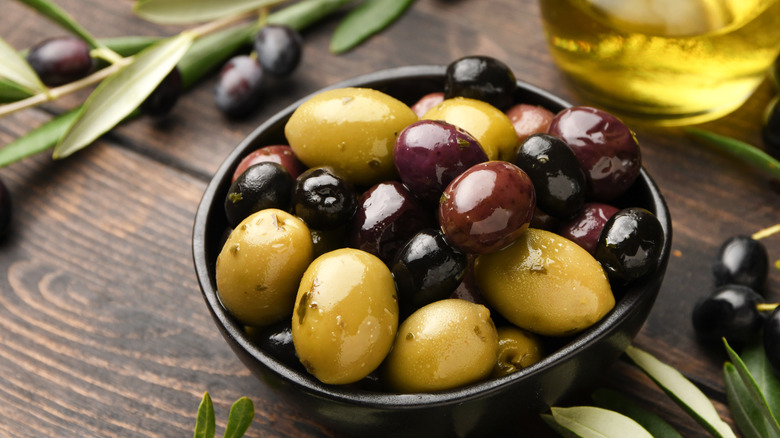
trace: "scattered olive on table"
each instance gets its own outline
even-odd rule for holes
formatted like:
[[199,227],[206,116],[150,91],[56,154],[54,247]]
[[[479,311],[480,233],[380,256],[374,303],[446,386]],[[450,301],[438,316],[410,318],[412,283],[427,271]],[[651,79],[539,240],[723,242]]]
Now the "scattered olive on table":
[[298,67],[302,56],[303,46],[303,40],[301,35],[295,30],[287,26],[269,24],[262,27],[254,36],[253,45],[259,63],[265,72],[273,76],[281,77],[289,75]]
[[218,109],[229,117],[239,117],[246,116],[259,105],[263,86],[264,73],[256,58],[246,55],[235,55],[221,68],[214,90],[215,103]]
[[[641,160],[634,134],[615,117],[588,107],[574,107],[569,122],[539,106],[513,102],[516,80],[505,64],[487,57],[464,57],[448,66],[441,92],[427,93],[411,106],[376,89],[344,88],[323,91],[299,105],[283,128],[288,143],[263,146],[240,159],[224,202],[231,233],[219,256],[217,289],[224,307],[244,326],[261,348],[297,369],[303,369],[324,383],[358,385],[378,391],[402,392],[439,391],[509,374],[533,365],[548,353],[546,345],[575,335],[601,320],[615,305],[615,295],[625,279],[639,279],[656,268],[664,237],[652,212],[610,203],[627,191],[636,179]],[[593,163],[601,158],[624,163],[598,175],[615,186],[594,191]],[[621,232],[630,236],[599,257],[595,248]],[[639,218],[634,228],[608,224],[616,217]],[[283,314],[256,309],[285,305]],[[578,149],[553,132],[554,128],[578,144]],[[639,247],[646,255],[640,260],[633,254]]]
[[27,61],[45,85],[50,86],[59,86],[76,80],[86,76],[92,72],[96,65],[90,54],[90,47],[86,42],[76,36],[62,36],[47,39],[32,47],[27,56]]
[[145,114],[152,116],[161,116],[170,112],[177,102],[182,90],[182,79],[181,74],[178,68],[174,68],[142,103],[139,108]]

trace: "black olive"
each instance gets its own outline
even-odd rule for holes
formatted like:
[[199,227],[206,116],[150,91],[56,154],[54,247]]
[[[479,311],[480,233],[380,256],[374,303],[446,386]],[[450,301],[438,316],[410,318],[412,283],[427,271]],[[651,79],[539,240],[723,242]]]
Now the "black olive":
[[64,36],[47,39],[32,47],[27,56],[27,61],[40,78],[43,83],[49,86],[56,86],[65,84],[81,78],[91,73],[96,64],[90,54],[90,48],[85,41],[74,36]]
[[268,208],[276,208],[285,211],[289,210],[294,181],[285,168],[275,162],[262,162],[249,167],[231,185],[224,202],[225,212],[230,226],[234,228],[238,226],[241,221],[253,213]]
[[182,78],[178,68],[174,68],[161,82],[149,96],[145,100],[140,106],[141,111],[145,114],[152,116],[161,116],[168,113],[175,105],[181,93],[182,87]]
[[611,280],[620,283],[626,283],[640,278],[654,271],[658,265],[664,241],[664,233],[661,225],[656,216],[646,209],[634,207],[621,210],[613,215],[606,223],[599,237],[595,252],[595,257],[601,264]]
[[763,244],[749,236],[743,235],[737,235],[726,240],[719,249],[714,263],[712,267],[716,286],[728,284],[740,284],[751,288],[756,291],[761,292],[768,275],[769,262],[767,250]]
[[465,274],[468,263],[468,259],[466,255],[453,249],[444,239],[440,230],[427,229],[421,231],[411,238],[398,252],[392,266],[392,271],[399,296],[399,305],[403,314],[407,315],[426,304],[449,297],[459,285]]
[[250,337],[263,351],[284,364],[289,367],[302,370],[303,368],[299,361],[294,348],[292,336],[291,321],[290,317],[284,320],[265,327],[247,327],[247,333]]
[[763,326],[763,333],[762,340],[766,358],[776,376],[780,377],[780,307],[776,307],[766,319]]
[[264,83],[264,73],[262,68],[255,58],[245,55],[239,55],[232,58],[224,65],[219,74],[215,88],[215,102],[218,109],[229,117],[239,117],[246,116],[259,105]]
[[537,206],[543,211],[555,217],[565,219],[570,218],[579,212],[583,207],[587,188],[587,183],[585,175],[573,151],[563,140],[548,134],[533,134],[526,139],[518,150],[514,163],[528,174],[535,188]]
[[485,56],[467,56],[451,63],[446,67],[444,91],[445,98],[450,98],[458,96],[481,100],[486,102],[502,110],[506,109],[515,102],[513,95],[517,85],[515,76],[509,67],[499,60]]
[[762,316],[757,308],[758,304],[763,302],[763,298],[753,290],[745,286],[739,285],[726,285],[716,289],[708,296],[698,301],[693,310],[692,317],[693,326],[699,338],[705,343],[717,346],[724,337],[733,348],[740,348],[756,336],[764,321]]
[[309,169],[300,175],[296,180],[292,200],[294,213],[299,217],[311,228],[323,230],[335,228],[344,225],[351,217],[355,209],[357,200],[355,190],[352,184],[336,172],[332,167],[318,167]]
[[303,40],[300,34],[295,30],[287,26],[279,25],[266,25],[257,32],[254,39],[254,47],[258,60],[264,71],[273,76],[285,76],[290,74],[295,70],[299,63],[301,58],[303,47]]

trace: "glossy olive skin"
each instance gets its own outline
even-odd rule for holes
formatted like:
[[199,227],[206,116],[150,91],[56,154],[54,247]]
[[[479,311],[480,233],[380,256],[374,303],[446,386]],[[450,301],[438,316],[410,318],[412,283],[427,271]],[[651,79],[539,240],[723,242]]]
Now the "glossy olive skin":
[[440,202],[438,212],[439,222],[447,242],[463,252],[477,254],[494,252],[511,244],[527,229],[534,213],[536,197],[533,185],[527,174],[513,164],[502,161],[490,161],[473,166],[453,180],[445,190]]
[[601,320],[616,304],[608,278],[599,263],[586,251],[574,243],[551,232],[529,228],[514,244],[500,251],[478,256],[474,266],[475,277],[483,296],[493,309],[517,327],[547,336],[568,336],[581,331]]
[[514,101],[513,94],[516,87],[516,79],[514,74],[508,66],[495,58],[484,56],[467,56],[454,61],[448,65],[445,73],[444,98],[450,98],[460,96],[484,101],[502,110],[508,108]]
[[220,302],[242,325],[255,326],[264,326],[277,322],[291,314],[299,282],[312,258],[312,240],[308,229],[302,221],[286,212],[276,209],[265,209],[249,216],[232,231],[217,258],[216,267],[216,286]]
[[710,295],[699,300],[694,307],[692,314],[692,322],[697,335],[702,342],[715,346],[722,347],[722,340],[724,337],[733,348],[740,348],[753,339],[764,322],[762,315],[757,309],[757,305],[763,302],[763,298],[753,290],[745,286],[739,285],[726,285],[715,289]]
[[429,228],[433,225],[433,218],[429,211],[410,192],[402,183],[395,181],[387,181],[376,185],[363,193],[358,202],[356,210],[349,227],[349,245],[377,256],[386,263],[390,264],[398,250],[413,236],[422,229]]
[[179,69],[175,67],[162,81],[140,106],[140,110],[145,114],[156,117],[164,115],[170,112],[175,105],[182,91],[182,78]]
[[6,234],[10,227],[12,216],[13,204],[11,195],[4,182],[0,179],[0,237]]
[[234,181],[250,166],[261,162],[270,161],[282,165],[290,174],[293,179],[295,179],[306,170],[305,166],[295,156],[291,148],[286,145],[270,145],[259,148],[253,151],[244,157],[236,167],[231,180]]
[[591,254],[595,254],[595,250],[601,233],[606,223],[619,209],[611,205],[597,202],[587,202],[583,206],[580,212],[573,218],[560,224],[555,231],[560,235],[573,241],[585,249]]
[[394,163],[402,182],[419,198],[431,204],[438,202],[446,186],[456,177],[472,166],[488,160],[487,156],[477,140],[467,132],[449,123],[438,120],[421,120],[406,127],[395,140],[393,152]]
[[264,327],[248,327],[245,329],[247,333],[251,338],[262,350],[291,368],[304,370],[295,352],[292,336],[291,318],[286,318],[278,322]]
[[346,180],[334,169],[326,166],[308,169],[296,179],[292,199],[293,210],[297,216],[304,220],[310,228],[321,229],[330,229],[339,227],[351,219],[356,206],[357,195],[352,184]]
[[520,142],[524,141],[527,137],[533,134],[547,132],[550,124],[555,116],[553,112],[541,106],[521,103],[512,106],[505,111],[513,126]]
[[641,155],[639,145],[633,132],[619,119],[613,115],[594,108],[580,106],[568,108],[558,113],[551,122],[548,133],[564,140],[574,152],[584,171],[589,183],[589,196],[597,200],[606,201],[614,199],[625,192],[638,177],[641,166]]
[[536,200],[538,207],[550,215],[561,218],[570,218],[579,212],[584,204],[587,187],[587,181],[578,161],[573,152],[564,141],[549,134],[534,134],[525,139],[518,151],[513,163],[526,172],[533,183],[536,194]]
[[442,120],[459,127],[472,135],[480,144],[490,160],[501,160],[510,161],[514,158],[519,142],[513,126],[507,115],[492,105],[480,100],[462,97],[454,97],[443,101],[425,113],[421,119]]
[[267,24],[255,34],[253,44],[258,61],[264,71],[270,75],[279,77],[291,74],[298,66],[302,57],[303,47],[303,38],[297,31],[288,26]]
[[599,238],[594,255],[597,260],[601,263],[611,280],[620,283],[626,283],[639,279],[655,270],[658,264],[665,237],[661,226],[656,216],[646,209],[635,207],[630,207],[615,213],[606,223]]
[[497,359],[498,345],[498,336],[489,311],[485,306],[458,299],[446,299],[433,302],[419,309],[407,318],[398,329],[398,335],[383,367],[383,375],[389,390],[402,393],[430,392],[455,388],[488,378]]
[[427,111],[439,104],[444,100],[444,92],[433,92],[427,94],[422,97],[415,103],[410,107],[413,111],[418,117],[422,118]]
[[375,89],[347,87],[324,91],[310,98],[294,111],[285,126],[285,136],[296,155],[307,167],[331,166],[357,186],[368,187],[397,177],[392,155],[395,139],[406,126],[418,120],[417,115],[403,102]]
[[90,55],[90,49],[86,42],[74,36],[63,36],[44,40],[31,48],[27,56],[27,61],[45,85],[50,86],[56,86],[65,84],[81,78],[91,73],[95,64]]
[[268,208],[276,208],[285,211],[289,210],[294,181],[286,170],[281,165],[271,162],[263,162],[251,166],[232,183],[224,202],[225,212],[230,226],[234,228],[245,218],[255,212]]
[[767,361],[768,361],[775,375],[776,376],[780,377],[780,307],[776,307],[766,319],[763,325],[763,329],[762,340]]
[[371,254],[351,248],[344,248],[324,254],[313,261],[304,274],[299,286],[292,318],[292,333],[294,346],[300,361],[312,375],[324,383],[335,384],[345,384],[357,382],[372,373],[386,357],[394,341],[398,325],[398,307],[392,275],[383,262]]
[[497,330],[499,345],[498,358],[492,373],[492,377],[500,377],[511,374],[515,372],[528,367],[539,361],[544,355],[544,349],[539,337],[533,333],[510,325],[499,327]]
[[263,70],[257,60],[247,55],[237,55],[230,59],[221,69],[214,90],[215,103],[218,109],[228,117],[238,118],[246,116],[258,106],[263,88],[264,76]]
[[738,235],[727,239],[718,250],[712,269],[716,286],[728,284],[740,284],[751,288],[756,291],[761,292],[767,280],[769,267],[769,257],[765,246],[761,242],[746,235]]
[[419,308],[431,302],[449,297],[458,286],[464,277],[468,263],[468,259],[466,255],[453,249],[444,239],[440,231],[432,229],[427,229],[421,231],[411,238],[398,252],[391,266],[392,271],[399,297],[399,305],[403,314],[407,315]]

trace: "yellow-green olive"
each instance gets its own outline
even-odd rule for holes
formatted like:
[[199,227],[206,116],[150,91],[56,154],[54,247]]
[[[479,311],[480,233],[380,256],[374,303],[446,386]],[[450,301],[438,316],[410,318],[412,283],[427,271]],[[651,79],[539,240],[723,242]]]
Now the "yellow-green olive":
[[465,130],[477,139],[490,160],[513,161],[519,144],[517,134],[508,116],[494,106],[479,100],[462,97],[456,97],[445,100],[425,113],[421,119],[443,120]]
[[365,377],[377,368],[385,358],[393,343],[398,325],[398,306],[392,274],[385,264],[377,257],[361,250],[349,248],[343,248],[326,253],[314,260],[304,274],[299,287],[292,319],[292,336],[295,350],[301,362],[311,374],[324,383],[335,384],[353,383]]
[[384,373],[389,389],[403,393],[429,392],[450,389],[477,382],[489,377],[497,358],[498,340],[496,329],[490,316],[490,312],[485,306],[460,299],[445,299],[428,304],[417,310],[402,323],[392,350],[386,361]]
[[367,186],[394,178],[396,174],[392,153],[395,139],[406,126],[418,120],[417,116],[406,104],[380,91],[364,88],[341,88],[323,92],[312,97],[297,108],[285,126],[285,135],[296,156],[308,167],[331,166],[354,184]]
[[283,211],[275,209],[265,209],[248,216],[231,232],[217,259],[216,266],[217,294],[223,306],[241,323],[251,326],[264,326],[278,321],[291,314],[298,284],[312,257],[313,246],[309,230],[301,220]]
[[532,365],[539,361],[543,356],[543,348],[538,336],[532,333],[513,326],[505,326],[497,328],[498,338],[498,359],[493,369],[492,376],[497,377],[505,376]]
[[562,336],[574,334],[590,326],[599,320],[614,307],[615,301],[607,278],[601,266],[587,251],[568,239],[547,231],[529,228],[513,245],[497,252],[480,256],[476,259],[474,269],[475,277],[484,297],[493,308],[516,326],[539,334],[551,336]]

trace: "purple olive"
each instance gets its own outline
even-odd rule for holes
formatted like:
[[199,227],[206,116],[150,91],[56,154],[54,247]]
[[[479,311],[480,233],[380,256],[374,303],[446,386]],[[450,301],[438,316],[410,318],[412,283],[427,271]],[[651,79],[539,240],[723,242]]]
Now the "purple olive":
[[65,84],[81,78],[91,73],[95,64],[90,55],[90,48],[85,41],[73,36],[63,36],[44,40],[30,49],[27,60],[30,65],[40,78],[42,82],[48,86],[56,86]]
[[377,184],[364,193],[359,200],[355,213],[350,224],[349,237],[350,246],[370,253],[375,255],[388,264],[392,261],[396,253],[411,237],[424,228],[429,228],[434,224],[430,213],[409,191],[402,183],[395,181],[388,181]]
[[270,24],[262,27],[256,34],[254,38],[254,49],[257,54],[258,60],[264,71],[273,76],[285,76],[290,74],[296,69],[300,62],[303,49],[303,38],[298,32],[290,27],[281,25],[271,25]]
[[155,117],[161,116],[170,112],[177,102],[182,90],[182,78],[179,69],[175,67],[159,84],[140,106],[140,110],[145,114]]
[[239,55],[232,58],[225,64],[220,72],[215,89],[215,102],[219,110],[230,117],[238,117],[245,116],[259,105],[259,100],[263,87],[263,71],[257,60],[247,55]]
[[406,127],[398,136],[394,144],[393,155],[396,168],[403,183],[419,198],[430,203],[437,202],[447,185],[457,176],[475,164],[487,161],[487,156],[477,140],[467,132],[447,122],[436,120],[421,120]]
[[515,241],[528,227],[534,213],[536,200],[533,184],[527,174],[515,165],[502,161],[488,161],[471,167],[452,181],[445,190],[440,201],[438,213],[439,221],[446,240],[456,248],[466,253],[481,254],[493,252],[503,248]]
[[591,202],[585,204],[579,214],[573,218],[560,225],[556,231],[560,235],[573,241],[593,255],[600,235],[605,224],[619,209],[613,206],[603,203]]
[[594,108],[580,106],[568,108],[558,113],[551,123],[547,133],[563,139],[574,152],[587,177],[589,185],[588,194],[594,199],[604,201],[612,200],[624,193],[634,182],[639,174],[641,166],[640,148],[633,132],[619,119],[613,115]]

